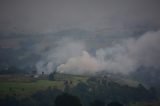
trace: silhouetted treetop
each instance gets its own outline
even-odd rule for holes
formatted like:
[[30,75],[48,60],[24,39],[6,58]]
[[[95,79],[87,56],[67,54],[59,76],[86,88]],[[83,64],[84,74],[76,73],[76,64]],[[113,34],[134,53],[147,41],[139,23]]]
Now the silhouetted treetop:
[[57,98],[55,100],[55,106],[82,106],[82,105],[78,97],[70,95],[71,94],[64,93],[64,94],[57,96]]

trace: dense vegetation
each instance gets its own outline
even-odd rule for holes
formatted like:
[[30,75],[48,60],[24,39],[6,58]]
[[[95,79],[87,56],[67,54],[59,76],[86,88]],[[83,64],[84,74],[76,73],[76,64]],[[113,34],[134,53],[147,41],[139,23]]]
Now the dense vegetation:
[[[59,80],[57,75],[55,78],[56,80],[52,81],[44,80],[39,80],[39,79],[34,82],[33,81],[24,83],[20,82],[21,83],[14,82],[16,86],[9,87],[10,84],[13,84],[13,82],[9,82],[5,84],[2,84],[0,88],[8,89],[3,91],[7,93],[0,98],[0,105],[3,106],[53,106],[57,106],[54,101],[56,101],[59,96],[60,95],[64,95],[62,94],[66,93],[69,95],[74,95],[71,97],[79,98],[79,100],[82,106],[101,106],[109,106],[109,105],[112,101],[116,101],[121,104],[127,104],[127,105],[139,102],[150,102],[158,100],[157,96],[157,92],[154,87],[147,89],[141,84],[140,84],[136,87],[131,87],[127,85],[122,85],[113,81],[103,80],[102,81],[96,80],[97,78],[96,77],[90,78],[78,76],[65,76],[63,75],[64,80]],[[17,93],[21,91],[21,94]],[[20,95],[24,95],[22,96],[20,98]],[[65,80],[65,79],[69,79],[70,80]],[[110,105],[110,106],[114,106],[115,105]],[[135,106],[137,105],[139,104],[135,104]],[[7,87],[6,85],[8,85],[8,88]],[[27,94],[30,93],[29,95]]]

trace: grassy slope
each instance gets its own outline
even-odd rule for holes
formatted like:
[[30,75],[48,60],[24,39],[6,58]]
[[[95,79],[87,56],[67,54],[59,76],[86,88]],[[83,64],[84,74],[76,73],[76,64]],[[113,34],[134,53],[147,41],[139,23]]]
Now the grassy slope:
[[[87,76],[74,75],[60,74],[56,74],[55,77],[55,81],[51,81],[46,79],[37,79],[29,77],[23,76],[14,76],[2,78],[0,76],[0,97],[4,97],[4,95],[15,95],[15,94],[19,96],[20,97],[30,95],[35,92],[39,90],[44,90],[50,87],[51,88],[57,88],[63,90],[64,88],[64,81],[68,80],[71,81],[72,81],[72,85],[75,86],[77,83],[82,82],[86,83],[86,82],[89,77]],[[120,83],[118,84],[124,85],[126,84],[130,86],[136,86],[137,84],[137,82],[126,79],[114,79],[113,78],[114,82]]]
[[39,90],[44,90],[50,87],[51,88],[57,88],[63,90],[64,88],[64,82],[65,80],[69,80],[72,81],[73,85],[75,85],[80,82],[86,82],[87,78],[88,77],[81,76],[77,76],[61,74],[56,74],[55,77],[56,81],[52,81],[45,79],[47,80],[36,79],[38,80],[33,79],[35,80],[30,79],[30,81],[26,81],[27,79],[28,78],[24,79],[24,77],[20,77],[15,80],[15,77],[13,81],[11,78],[9,80],[5,80],[4,82],[4,80],[0,81],[0,97],[4,97],[6,95],[16,95],[20,97],[21,97],[25,96],[24,97],[28,95],[30,95],[35,92]]
[[49,87],[55,87],[62,88],[63,84],[62,80],[61,83],[59,80],[58,82],[56,81],[40,80],[39,80],[35,82],[25,83],[27,82],[1,82],[0,85],[0,96],[9,95],[14,95],[12,94],[16,95],[15,94],[19,96],[26,96],[31,94],[37,91],[38,90],[43,90],[48,88]]

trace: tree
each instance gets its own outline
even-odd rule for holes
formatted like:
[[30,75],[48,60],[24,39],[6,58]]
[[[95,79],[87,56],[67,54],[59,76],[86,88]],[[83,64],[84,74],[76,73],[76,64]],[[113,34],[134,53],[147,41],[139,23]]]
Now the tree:
[[64,93],[64,94],[57,96],[57,98],[55,100],[55,106],[82,106],[82,105],[78,97],[70,95],[71,94]]
[[89,106],[105,106],[105,103],[104,102],[99,100],[94,100],[96,101],[91,102]]
[[116,101],[110,103],[106,106],[124,106],[122,104]]
[[53,81],[54,79],[54,73],[50,73],[48,77],[48,79]]

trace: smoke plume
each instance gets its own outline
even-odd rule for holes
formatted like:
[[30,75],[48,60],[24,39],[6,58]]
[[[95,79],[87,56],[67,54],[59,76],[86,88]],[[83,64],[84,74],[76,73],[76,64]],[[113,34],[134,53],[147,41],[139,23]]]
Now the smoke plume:
[[81,54],[82,55],[74,56],[72,57],[67,60],[66,63],[62,64],[58,66],[57,71],[65,73],[76,74],[89,74],[94,73],[100,71],[105,71],[115,73],[120,73],[127,74],[138,69],[141,65],[142,66],[147,68],[152,67],[157,69],[160,68],[160,50],[159,46],[160,36],[160,31],[156,31],[158,32],[148,32],[138,38],[129,38],[125,40],[124,40],[120,43],[115,44],[110,47],[98,49],[95,56],[92,55],[86,51],[82,51]]
[[46,74],[48,74],[54,71],[56,71],[57,66],[63,63],[66,63],[70,58],[79,56],[82,53],[80,52],[86,49],[85,44],[83,41],[76,40],[68,37],[66,38],[64,38],[55,42],[56,48],[55,46],[51,47],[50,48],[49,50],[44,53],[43,54],[43,59],[36,64],[36,67],[39,74],[43,72]]

